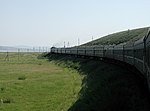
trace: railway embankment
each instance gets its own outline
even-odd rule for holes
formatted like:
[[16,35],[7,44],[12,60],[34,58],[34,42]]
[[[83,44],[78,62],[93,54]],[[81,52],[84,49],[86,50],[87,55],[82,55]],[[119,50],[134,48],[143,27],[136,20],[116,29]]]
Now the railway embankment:
[[150,102],[148,90],[147,86],[144,83],[144,79],[137,75],[136,72],[130,71],[125,67],[122,67],[118,65],[105,62],[101,60],[87,59],[83,58],[79,58],[66,55],[53,54],[49,54],[46,56],[50,59],[49,60],[58,65],[61,67],[66,67],[70,69],[71,70],[78,70],[83,77],[82,82],[82,87],[79,93],[79,94],[78,98],[76,102],[72,104],[68,110],[69,111],[149,111],[150,107]]

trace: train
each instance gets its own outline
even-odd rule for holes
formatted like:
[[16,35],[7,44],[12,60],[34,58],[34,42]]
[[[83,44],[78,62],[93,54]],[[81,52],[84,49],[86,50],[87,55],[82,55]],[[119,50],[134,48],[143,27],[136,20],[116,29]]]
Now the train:
[[124,62],[131,65],[141,72],[141,73],[147,80],[147,82],[150,90],[150,29],[149,27],[147,33],[145,36],[138,40],[134,42],[130,43],[124,43],[116,45],[107,45],[89,46],[85,46],[67,47],[60,48],[52,47],[51,49],[51,53],[60,54],[64,54],[80,56],[92,57],[105,58],[111,59],[119,61]]

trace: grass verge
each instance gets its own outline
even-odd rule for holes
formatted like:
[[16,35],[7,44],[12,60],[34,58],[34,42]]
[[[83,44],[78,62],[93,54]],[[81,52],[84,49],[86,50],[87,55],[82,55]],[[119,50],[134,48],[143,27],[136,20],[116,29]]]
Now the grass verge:
[[77,100],[79,89],[80,91],[81,78],[77,71],[70,70],[67,68],[58,67],[58,66],[53,64],[49,62],[45,59],[37,59],[37,57],[41,58],[38,53],[18,53],[9,53],[9,60],[5,61],[4,59],[6,55],[6,53],[0,53],[0,107],[0,111],[65,111]]

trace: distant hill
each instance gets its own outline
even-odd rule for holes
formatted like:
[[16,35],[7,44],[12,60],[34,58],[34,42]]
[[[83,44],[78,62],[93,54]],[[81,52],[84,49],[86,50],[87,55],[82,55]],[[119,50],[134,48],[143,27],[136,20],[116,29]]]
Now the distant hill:
[[19,52],[17,51],[22,52],[49,52],[50,50],[50,48],[48,47],[38,47],[24,46],[0,46],[0,52]]
[[126,43],[124,42],[128,43],[133,42],[145,36],[148,30],[148,27],[144,28],[142,28],[130,30],[128,30],[116,33],[105,36],[90,42],[86,43],[80,46],[84,46],[99,45],[108,45],[117,44],[115,45],[122,43]]
[[0,46],[0,52],[13,51],[13,52],[19,50],[17,48],[9,46]]

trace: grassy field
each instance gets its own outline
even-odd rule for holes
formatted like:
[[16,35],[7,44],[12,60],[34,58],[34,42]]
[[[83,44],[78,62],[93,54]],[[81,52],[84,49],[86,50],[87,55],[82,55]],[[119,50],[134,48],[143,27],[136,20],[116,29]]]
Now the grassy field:
[[144,80],[135,73],[130,71],[125,68],[99,60],[91,60],[82,58],[78,58],[70,56],[49,55],[47,59],[36,59],[44,56],[39,56],[39,53],[9,53],[9,60],[5,59],[8,53],[0,53],[0,111],[68,111],[130,111],[149,111],[150,107],[149,94],[147,88],[144,83]]
[[84,78],[82,80],[82,88],[81,88],[78,100],[70,107],[68,111],[149,111],[150,107],[150,97],[148,92],[148,88],[145,83],[144,85],[145,80],[138,75],[138,72],[129,70],[131,67],[123,66],[117,65],[112,63],[108,63],[108,61],[104,61],[89,59],[81,58],[77,58],[73,56],[63,55],[55,55],[52,54],[48,55],[50,61],[53,61],[58,65],[77,70],[82,75],[84,75]]
[[49,62],[45,59],[37,59],[39,53],[8,53],[8,57],[7,58],[7,53],[0,53],[0,111],[66,111],[77,99],[79,90],[80,90],[81,81],[81,77],[78,73],[77,71],[66,68],[60,67],[52,62]]
[[115,45],[126,42],[128,43],[133,42],[143,37],[147,34],[148,28],[139,28],[141,29],[128,30],[112,34],[105,36],[91,42],[86,43],[81,46],[85,46],[98,45],[108,45],[117,44]]

